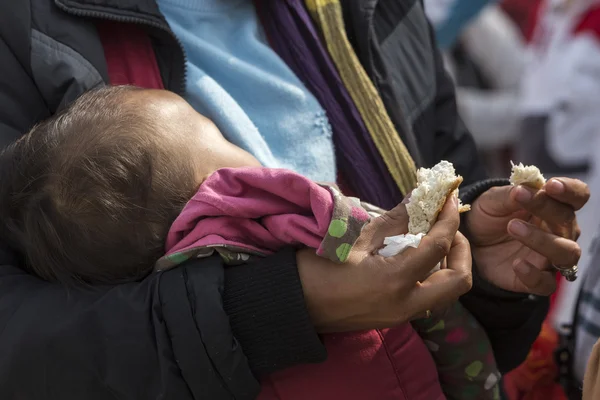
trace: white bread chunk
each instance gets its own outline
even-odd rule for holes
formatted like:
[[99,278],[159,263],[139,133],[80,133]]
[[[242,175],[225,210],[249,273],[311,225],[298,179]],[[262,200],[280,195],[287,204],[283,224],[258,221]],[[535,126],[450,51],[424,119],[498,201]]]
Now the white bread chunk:
[[[447,161],[442,161],[430,169],[420,168],[417,172],[417,187],[413,191],[409,200],[406,206],[409,217],[409,234],[427,234],[436,220],[446,201],[450,195],[458,195],[458,188],[463,179],[460,175],[456,176],[453,164]],[[470,210],[470,206],[466,205],[461,205],[459,201],[459,212],[464,212]]]
[[510,178],[510,182],[513,186],[522,185],[528,186],[537,189],[541,189],[546,182],[546,180],[537,167],[532,165],[530,166],[524,166],[521,162],[517,165],[511,161],[512,170]]

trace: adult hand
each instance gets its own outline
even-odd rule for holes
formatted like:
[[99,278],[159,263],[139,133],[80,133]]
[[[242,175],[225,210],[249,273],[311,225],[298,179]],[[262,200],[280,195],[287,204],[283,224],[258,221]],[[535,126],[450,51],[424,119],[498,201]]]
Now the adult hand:
[[583,207],[589,198],[589,190],[586,184],[578,180],[566,178],[553,178],[547,182],[541,190],[537,191],[524,186],[508,186],[492,188],[480,196],[474,203],[471,211],[466,215],[466,225],[476,266],[481,276],[498,287],[511,291],[543,295],[550,295],[556,289],[555,272],[552,264],[560,268],[569,268],[577,264],[582,252],[576,241],[580,233],[574,212]]
[[[314,250],[308,249],[297,252],[298,266],[308,309],[314,324],[319,332],[334,332],[392,327],[416,318],[425,316],[426,311],[442,304],[449,304],[471,288],[471,260],[470,246],[465,237],[458,232],[459,218],[456,198],[452,198],[445,206],[431,230],[422,240],[417,249],[410,249],[396,256],[385,258],[377,254],[385,237],[407,232],[408,217],[403,204],[373,220],[364,228],[347,261],[343,266],[316,256]],[[429,272],[446,256],[448,267],[428,276]]]

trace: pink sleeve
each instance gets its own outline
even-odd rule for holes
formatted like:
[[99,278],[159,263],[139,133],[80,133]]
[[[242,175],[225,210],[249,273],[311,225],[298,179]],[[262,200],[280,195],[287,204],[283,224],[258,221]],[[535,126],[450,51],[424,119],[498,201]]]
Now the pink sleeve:
[[166,249],[168,254],[179,253],[195,247],[217,245],[230,245],[257,252],[268,254],[288,245],[303,245],[317,249],[327,232],[332,216],[334,205],[332,194],[329,190],[295,173],[285,170],[261,168],[244,168],[242,169],[222,169],[216,172],[207,179],[173,224],[167,238]]

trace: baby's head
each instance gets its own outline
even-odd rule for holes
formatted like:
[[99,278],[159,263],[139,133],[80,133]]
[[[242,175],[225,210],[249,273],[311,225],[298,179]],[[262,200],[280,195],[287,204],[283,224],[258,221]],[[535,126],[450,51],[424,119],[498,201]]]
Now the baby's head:
[[164,252],[165,238],[172,223],[205,178],[221,167],[258,166],[258,162],[249,154],[226,141],[214,124],[194,111],[182,98],[170,92],[129,87],[104,87],[86,93],[63,111],[37,126],[5,150],[0,157],[0,210],[3,226],[2,236],[25,255],[27,266],[37,275],[45,279],[64,282],[115,283],[140,279],[151,271],[155,262]]

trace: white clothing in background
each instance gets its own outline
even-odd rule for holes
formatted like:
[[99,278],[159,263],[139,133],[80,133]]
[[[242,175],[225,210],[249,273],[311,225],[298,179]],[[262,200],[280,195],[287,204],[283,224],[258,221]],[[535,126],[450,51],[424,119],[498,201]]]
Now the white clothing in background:
[[600,55],[600,42],[594,32],[575,32],[578,23],[592,5],[600,3],[600,0],[548,0],[542,7],[532,42],[527,51],[527,64],[521,86],[522,108],[523,116],[534,116],[547,115],[549,119],[547,134],[548,151],[557,162],[565,166],[578,164],[595,156],[590,150],[590,145],[599,132],[600,120]]
[[480,15],[467,26],[461,38],[461,43],[471,60],[475,63],[492,87],[486,90],[468,87],[457,87],[457,102],[460,115],[472,134],[480,149],[491,150],[513,143],[519,132],[520,117],[519,102],[517,90],[524,67],[524,41],[518,28],[499,6],[494,4],[485,8]]

